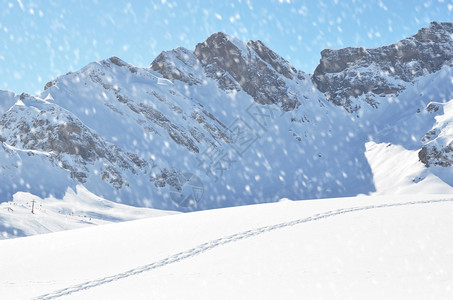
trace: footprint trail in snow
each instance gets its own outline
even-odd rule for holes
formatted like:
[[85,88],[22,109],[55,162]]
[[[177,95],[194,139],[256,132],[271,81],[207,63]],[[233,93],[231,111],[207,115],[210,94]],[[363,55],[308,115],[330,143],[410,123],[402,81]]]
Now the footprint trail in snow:
[[36,298],[38,300],[44,300],[53,299],[64,296],[84,290],[96,287],[107,283],[119,280],[145,272],[162,267],[190,258],[214,248],[237,241],[248,238],[279,229],[294,226],[303,223],[315,221],[348,213],[367,210],[383,208],[404,206],[413,205],[430,204],[444,202],[453,202],[453,199],[441,199],[437,200],[432,200],[376,205],[372,205],[359,207],[345,208],[316,214],[312,216],[291,221],[262,227],[245,231],[235,234],[223,237],[204,243],[185,251],[177,253],[155,262],[148,264],[120,273],[95,280],[89,281],[42,295]]

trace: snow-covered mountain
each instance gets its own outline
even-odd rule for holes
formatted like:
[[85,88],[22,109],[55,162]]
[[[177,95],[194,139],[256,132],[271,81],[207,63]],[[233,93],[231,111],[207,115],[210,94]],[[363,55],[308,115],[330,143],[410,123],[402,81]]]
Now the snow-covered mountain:
[[453,23],[440,23],[433,22],[428,28],[422,28],[416,35],[404,39],[394,44],[373,49],[365,49],[361,47],[351,47],[338,50],[327,49],[321,52],[322,57],[320,63],[314,72],[313,80],[319,90],[325,93],[328,99],[338,105],[344,106],[346,110],[353,112],[359,110],[364,103],[355,99],[365,100],[371,107],[377,107],[380,103],[379,96],[392,95],[397,95],[407,88],[407,83],[412,83],[418,78],[428,74],[436,73],[444,66],[453,66],[453,45],[452,41]]
[[162,52],[147,69],[133,66],[116,57],[92,63],[77,71],[63,75],[48,83],[38,96],[0,92],[0,107],[3,111],[0,121],[0,201],[10,201],[17,192],[27,192],[45,199],[50,196],[60,198],[81,185],[95,195],[125,204],[163,209],[187,211],[275,201],[283,197],[305,199],[416,190],[423,186],[432,192],[453,192],[452,158],[453,76],[453,24],[434,22],[413,36],[393,44],[374,49],[350,48],[323,51],[320,64],[312,76],[298,70],[260,41],[243,42],[223,33],[215,33],[191,51],[183,48]]

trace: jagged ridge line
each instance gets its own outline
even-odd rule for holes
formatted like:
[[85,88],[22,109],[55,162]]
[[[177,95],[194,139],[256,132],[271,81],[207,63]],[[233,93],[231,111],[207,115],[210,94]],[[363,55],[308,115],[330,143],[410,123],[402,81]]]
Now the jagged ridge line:
[[398,203],[365,206],[339,209],[316,214],[312,216],[301,219],[260,227],[213,240],[199,245],[190,249],[167,257],[156,262],[139,267],[120,273],[95,280],[86,282],[43,295],[37,297],[36,300],[44,300],[53,299],[98,286],[132,276],[177,262],[200,254],[214,248],[240,240],[248,238],[279,229],[294,226],[300,224],[323,219],[347,213],[359,211],[391,207],[437,203],[446,202],[453,202],[453,199],[444,199],[417,201]]

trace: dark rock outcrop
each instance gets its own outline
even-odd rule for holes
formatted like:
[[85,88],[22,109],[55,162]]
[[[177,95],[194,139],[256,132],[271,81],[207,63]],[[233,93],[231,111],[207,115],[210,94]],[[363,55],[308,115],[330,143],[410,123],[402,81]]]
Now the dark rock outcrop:
[[[71,176],[78,181],[84,183],[90,174],[89,166],[101,160],[104,166],[101,171],[103,180],[107,181],[117,189],[128,184],[121,175],[125,169],[135,174],[139,169],[143,171],[148,167],[148,163],[132,153],[126,153],[116,146],[106,142],[74,116],[56,105],[44,102],[31,96],[25,95],[21,100],[26,101],[26,105],[15,105],[0,119],[0,126],[5,134],[0,136],[0,140],[11,146],[26,150],[39,151],[47,154],[51,160],[70,172]],[[21,118],[24,114],[28,117],[27,121]]]
[[165,51],[159,54],[154,60],[151,64],[150,68],[159,73],[164,77],[170,80],[177,80],[185,82],[190,85],[202,83],[202,80],[197,76],[196,71],[202,68],[201,67],[197,59],[192,52],[184,48],[180,47],[170,51]]
[[441,148],[435,147],[437,146],[426,145],[419,151],[418,156],[420,161],[425,164],[426,167],[434,166],[449,167],[453,166],[453,143],[449,143],[451,144],[445,146]]
[[267,47],[264,43],[259,40],[256,41],[250,41],[246,44],[257,53],[260,58],[272,66],[276,71],[284,76],[289,79],[293,79],[298,70],[291,66],[289,62],[284,59],[272,50]]
[[[425,144],[418,153],[419,160],[427,167],[434,166],[449,167],[453,166],[453,146],[450,122],[451,118],[448,111],[445,110],[445,103],[431,102],[426,106],[426,112],[436,115],[441,116],[440,118],[436,118],[436,122],[430,131],[428,131],[422,139]],[[448,116],[445,116],[446,112]]]
[[[299,106],[299,100],[288,93],[288,87],[281,76],[292,76],[293,71],[289,64],[285,66],[285,60],[278,56],[261,42],[249,42],[249,47],[240,41],[228,36],[222,32],[211,35],[205,42],[197,44],[194,54],[205,68],[208,76],[216,80],[223,80],[227,86],[231,86],[233,80],[258,103],[263,104],[276,104],[281,106],[283,110],[289,111]],[[258,53],[253,50],[257,49]]]
[[367,93],[378,94],[396,94],[404,89],[404,83],[409,82],[424,74],[438,71],[446,64],[451,65],[453,57],[453,23],[440,23],[432,22],[429,27],[421,29],[417,34],[391,45],[372,49],[367,49],[359,47],[353,47],[336,50],[326,49],[321,52],[321,60],[312,77],[313,82],[320,91],[326,94],[327,98],[337,105],[342,105],[349,111],[355,111],[351,99]]

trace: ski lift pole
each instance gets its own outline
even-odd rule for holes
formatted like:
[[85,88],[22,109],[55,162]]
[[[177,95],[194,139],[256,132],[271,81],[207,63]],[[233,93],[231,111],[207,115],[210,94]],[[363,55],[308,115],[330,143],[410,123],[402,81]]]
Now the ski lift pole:
[[33,200],[31,201],[32,203],[32,208],[31,213],[35,214],[34,213],[34,203],[37,201]]

